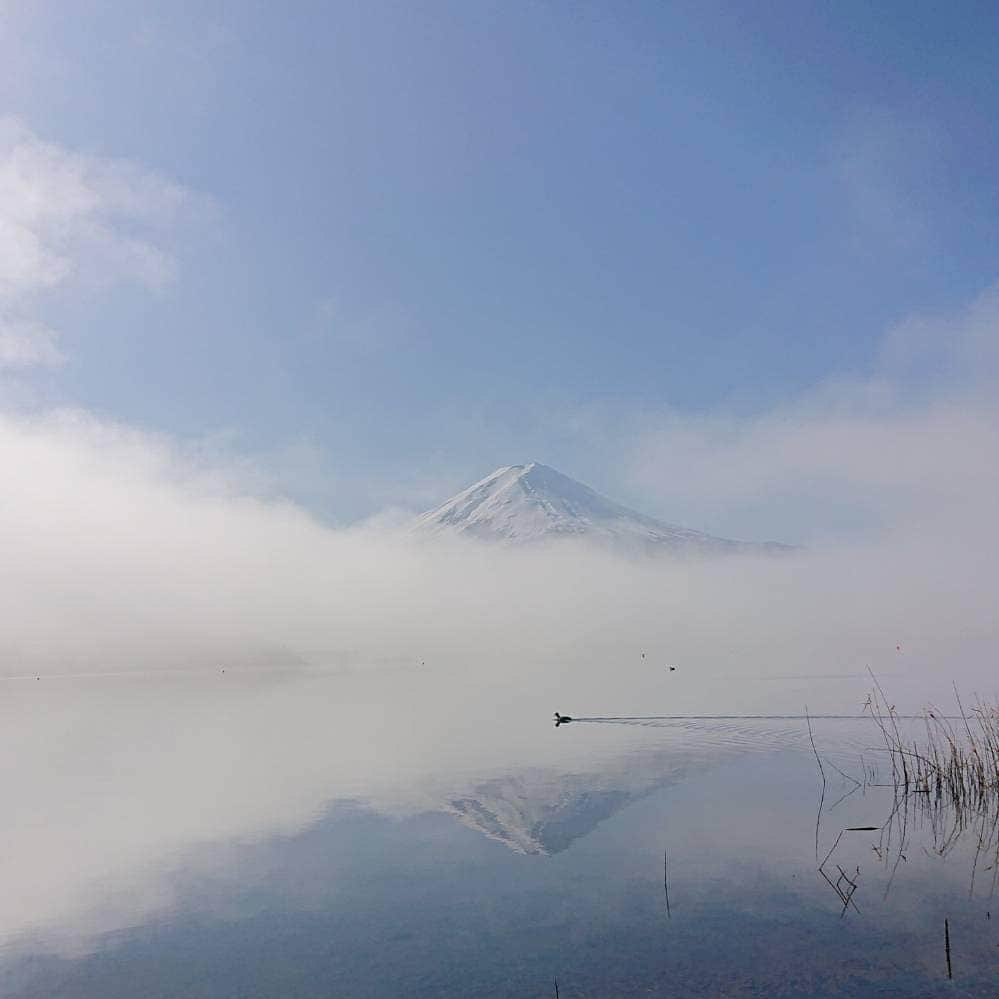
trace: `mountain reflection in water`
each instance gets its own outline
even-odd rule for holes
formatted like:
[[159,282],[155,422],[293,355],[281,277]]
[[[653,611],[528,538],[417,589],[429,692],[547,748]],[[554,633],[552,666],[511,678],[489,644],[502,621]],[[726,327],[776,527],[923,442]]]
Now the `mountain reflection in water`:
[[[11,695],[4,710],[10,763],[4,774],[7,809],[0,992],[6,996],[312,996],[548,995],[557,973],[561,995],[937,995],[947,985],[942,926],[949,920],[957,994],[999,995],[999,910],[992,919],[991,872],[975,881],[977,826],[934,850],[934,817],[900,811],[888,787],[855,787],[831,769],[821,812],[819,782],[806,726],[800,720],[645,720],[640,724],[570,726],[555,733],[548,711],[480,715],[462,726],[448,702],[414,705],[406,690],[393,702],[359,684],[318,678],[228,686],[169,681],[160,689],[115,686]],[[813,721],[821,755],[846,774],[876,740],[868,721]],[[883,829],[904,814],[910,818],[886,847]],[[664,907],[663,852],[669,853],[669,919]]]

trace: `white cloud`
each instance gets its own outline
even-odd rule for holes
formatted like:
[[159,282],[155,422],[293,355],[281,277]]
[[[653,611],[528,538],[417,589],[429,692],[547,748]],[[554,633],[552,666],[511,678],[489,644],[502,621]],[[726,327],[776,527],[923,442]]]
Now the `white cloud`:
[[[51,333],[28,335],[24,327],[42,295],[77,284],[102,287],[122,281],[135,282],[153,290],[163,288],[176,274],[176,262],[169,248],[169,232],[198,200],[183,187],[128,161],[78,153],[42,139],[20,120],[9,116],[0,118],[0,309],[22,325],[19,333],[6,332],[6,353],[22,366],[53,363],[56,356]],[[49,350],[41,345],[48,336]]]
[[170,279],[174,264],[161,242],[164,232],[175,222],[192,198],[182,187],[126,161],[81,154],[42,140],[17,118],[0,118],[0,291],[8,301],[55,286],[75,275],[96,275],[95,260],[99,263],[101,281],[134,280],[155,288]]
[[[985,445],[994,441],[994,428],[974,413],[950,410],[909,425],[831,422],[801,429],[767,426],[747,438],[768,445],[786,438],[758,489],[809,461],[832,482],[849,481],[861,494],[874,486],[897,490],[902,515],[890,531],[783,560],[682,566],[625,562],[574,549],[507,553],[473,547],[429,551],[374,528],[332,531],[289,502],[261,500],[241,491],[252,478],[243,467],[212,466],[210,456],[81,413],[0,419],[0,467],[20,470],[6,482],[0,517],[0,598],[9,613],[1,643],[7,673],[214,666],[219,662],[323,665],[352,659],[362,666],[395,661],[423,648],[463,669],[470,648],[491,660],[528,661],[534,656],[599,658],[642,635],[667,639],[689,662],[711,662],[732,646],[740,648],[741,669],[798,668],[803,660],[824,667],[861,665],[884,643],[884,633],[921,634],[928,664],[936,651],[988,639],[999,532],[991,515],[997,485]],[[753,446],[740,439],[721,450],[707,438],[699,482],[733,490],[751,464]],[[712,476],[709,458],[724,452],[740,460],[739,468]],[[858,457],[858,438],[876,437]],[[910,507],[912,492],[926,497],[917,508]],[[891,468],[881,468],[889,452],[898,458]]]
[[799,399],[753,415],[715,414],[697,417],[674,413],[642,414],[627,424],[627,438],[616,436],[624,476],[635,490],[656,498],[660,511],[725,510],[728,517],[756,506],[756,520],[781,538],[781,510],[794,509],[793,531],[813,540],[835,535],[839,525],[828,522],[829,511],[887,529],[936,529],[945,519],[972,529],[991,520],[990,508],[999,492],[999,473],[989,456],[999,453],[999,407],[995,390],[999,369],[999,290],[992,288],[954,316],[913,318],[890,331],[884,342],[881,367],[868,378],[828,382]]

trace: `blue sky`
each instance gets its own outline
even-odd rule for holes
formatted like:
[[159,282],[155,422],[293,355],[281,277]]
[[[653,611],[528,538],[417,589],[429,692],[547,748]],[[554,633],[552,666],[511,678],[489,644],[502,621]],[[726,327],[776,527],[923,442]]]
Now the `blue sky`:
[[[394,504],[420,507],[500,464],[539,459],[658,514],[728,533],[805,537],[820,522],[865,523],[867,514],[823,504],[814,476],[808,500],[766,493],[707,501],[704,488],[684,495],[664,486],[645,443],[667,425],[757,427],[841,384],[866,387],[882,383],[893,332],[920,317],[960,316],[993,285],[999,269],[999,62],[993,57],[999,12],[992,4],[597,4],[367,3],[79,3],[4,4],[0,11],[0,106],[31,138],[91,164],[127,161],[142,178],[73,240],[72,276],[9,284],[0,317],[42,324],[58,338],[59,363],[21,363],[0,382],[8,404],[30,409],[70,405],[146,431],[216,446],[269,467],[276,487],[340,523]],[[909,352],[891,376],[893,398],[933,395],[942,383],[939,350]]]

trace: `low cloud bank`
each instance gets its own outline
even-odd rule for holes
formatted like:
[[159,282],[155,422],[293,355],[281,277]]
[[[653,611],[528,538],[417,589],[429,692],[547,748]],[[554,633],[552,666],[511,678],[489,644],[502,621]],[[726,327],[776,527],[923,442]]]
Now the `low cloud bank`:
[[[422,662],[501,688],[543,671],[593,677],[596,691],[644,651],[706,677],[862,672],[865,667],[960,678],[974,687],[992,682],[997,644],[995,613],[997,533],[994,518],[986,516],[993,473],[985,456],[946,435],[924,439],[946,465],[945,502],[924,505],[892,531],[775,559],[729,558],[694,563],[626,560],[571,544],[524,550],[416,543],[403,533],[370,526],[334,531],[289,502],[259,500],[236,492],[226,469],[208,466],[165,441],[69,412],[33,418],[0,417],[0,463],[9,472],[0,507],[0,596],[6,611],[0,646],[0,673],[9,677],[145,670],[286,669],[362,670],[414,668]],[[952,502],[963,489],[971,491],[964,506]]]

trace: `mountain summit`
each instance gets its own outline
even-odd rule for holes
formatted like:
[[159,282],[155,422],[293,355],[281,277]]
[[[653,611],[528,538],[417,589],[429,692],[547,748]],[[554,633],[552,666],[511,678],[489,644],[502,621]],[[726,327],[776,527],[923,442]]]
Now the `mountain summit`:
[[412,530],[419,535],[464,535],[487,541],[520,544],[569,537],[579,538],[618,550],[696,554],[779,551],[791,548],[772,542],[757,544],[724,539],[655,520],[605,498],[588,487],[546,465],[535,463],[502,467],[415,520]]

